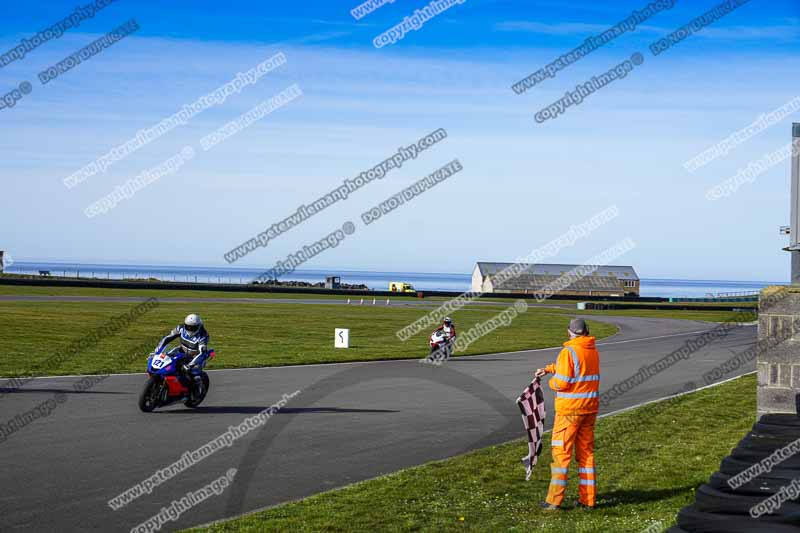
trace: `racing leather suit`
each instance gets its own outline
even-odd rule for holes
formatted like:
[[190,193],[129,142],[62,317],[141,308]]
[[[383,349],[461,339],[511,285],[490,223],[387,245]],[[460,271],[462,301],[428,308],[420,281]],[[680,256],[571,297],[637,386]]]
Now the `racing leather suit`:
[[433,331],[436,332],[443,331],[451,343],[456,339],[456,333],[455,326],[451,324],[450,326],[442,325]]
[[193,333],[188,332],[185,326],[179,324],[166,336],[161,340],[155,350],[155,353],[159,353],[170,343],[174,340],[180,339],[180,345],[169,352],[170,355],[181,352],[191,358],[188,365],[193,376],[196,384],[201,383],[201,372],[206,363],[209,356],[208,346],[209,340],[209,335],[204,326],[200,327],[197,332]]
[[[441,356],[445,359],[449,359],[455,342],[456,334],[455,326],[452,323],[449,327],[443,324],[434,330],[433,334],[436,334],[438,332],[442,332],[447,338],[447,343],[441,351]],[[436,352],[432,349],[432,353]]]

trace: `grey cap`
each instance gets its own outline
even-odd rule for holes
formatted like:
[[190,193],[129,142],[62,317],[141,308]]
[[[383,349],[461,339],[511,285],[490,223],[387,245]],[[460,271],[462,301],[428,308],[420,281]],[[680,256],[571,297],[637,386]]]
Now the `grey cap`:
[[589,331],[587,326],[584,320],[580,318],[577,318],[570,321],[569,326],[569,331],[576,335],[587,335]]

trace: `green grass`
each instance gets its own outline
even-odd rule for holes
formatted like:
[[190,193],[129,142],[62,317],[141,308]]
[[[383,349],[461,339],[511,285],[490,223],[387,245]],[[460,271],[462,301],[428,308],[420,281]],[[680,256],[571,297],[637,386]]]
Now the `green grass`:
[[[717,302],[668,302],[626,301],[610,298],[606,300],[589,300],[577,298],[575,299],[565,299],[549,298],[541,302],[545,304],[563,304],[573,306],[579,302],[619,304],[638,306],[656,305],[670,307],[679,307],[688,305],[704,307],[709,306],[730,305],[741,308],[757,307],[758,302],[734,302],[722,300]],[[498,298],[489,296],[481,298],[481,301],[502,301],[506,298]]]
[[[386,359],[421,358],[428,353],[427,339],[432,326],[403,343],[396,337],[395,332],[427,313],[424,309],[379,306],[218,303],[164,303],[141,317],[126,330],[106,338],[55,368],[38,368],[37,363],[103,325],[110,317],[124,313],[134,306],[129,303],[17,302],[0,302],[0,322],[3,326],[4,355],[0,360],[0,375],[85,374],[98,372],[128,350],[151,338],[154,344],[190,312],[200,312],[211,334],[211,345],[219,354],[207,368],[229,368]],[[458,356],[558,346],[564,341],[569,316],[531,309],[516,318],[510,325],[480,339]],[[462,334],[475,324],[495,316],[502,308],[473,307],[456,312],[452,316]],[[333,334],[336,327],[350,328],[350,349],[333,349]],[[616,333],[616,326],[591,321],[592,333],[601,338]],[[120,363],[117,372],[143,372],[145,352],[141,361]]]
[[[747,301],[745,302],[737,302],[722,300],[718,301],[710,302],[655,302],[631,301],[617,302],[621,304],[639,306],[656,305],[670,307],[693,306],[705,307],[710,306],[730,305],[739,308],[748,308],[757,307],[758,302]],[[597,302],[600,303],[617,303],[613,300],[607,300],[609,301]]]
[[[305,532],[396,531],[638,532],[658,522],[662,531],[674,523],[677,510],[693,501],[695,487],[705,482],[754,421],[756,380],[752,374],[720,386],[598,420],[595,446],[598,469],[598,508],[589,512],[571,508],[553,514],[539,510],[538,503],[545,497],[549,481],[549,436],[539,465],[535,467],[531,481],[525,483],[520,458],[527,453],[527,444],[521,440],[480,450],[465,455],[412,468],[246,516],[197,531],[226,532],[295,531]],[[571,466],[567,503],[577,498],[575,466]]]
[[94,297],[175,298],[262,298],[266,299],[281,298],[339,299],[346,300],[348,296],[342,295],[301,293],[303,292],[293,293],[223,291],[163,289],[139,289],[78,287],[39,286],[0,285],[0,295],[9,296],[24,296],[28,295],[47,296],[79,296]]
[[[347,299],[348,295],[320,294],[297,292],[285,292],[213,291],[189,289],[182,290],[174,289],[141,289],[78,287],[38,286],[0,285],[0,295],[85,296],[102,296],[184,298],[276,298]],[[566,305],[574,308],[577,303],[586,300],[576,299],[548,299],[541,302],[545,305]],[[662,302],[657,305],[672,307],[678,307],[683,305],[704,306],[723,305],[728,302],[704,302],[678,303]],[[514,298],[489,297],[480,298],[479,302],[490,302],[509,305],[514,303]],[[757,307],[757,302],[738,302],[731,304],[741,308]],[[440,296],[425,297],[424,302],[442,302],[450,298]],[[624,305],[653,305],[648,302],[628,302]],[[391,296],[401,301],[414,298],[409,296]],[[529,304],[536,305],[536,300],[527,300]],[[614,303],[614,299],[609,301],[600,303]],[[133,286],[137,281],[131,281]]]
[[[362,296],[349,296],[345,294],[319,294],[307,292],[269,292],[208,290],[186,289],[161,289],[82,287],[42,286],[0,285],[0,296],[70,296],[93,297],[174,298],[235,298],[290,299],[327,299],[344,301],[349,298],[354,301],[358,301]],[[388,298],[394,302],[417,301],[428,303],[432,308],[451,298],[441,296],[428,296],[418,301],[414,296],[397,296],[393,295]],[[516,299],[510,298],[497,298],[487,299],[481,298],[480,302],[491,302],[500,305],[512,305]],[[378,302],[385,303],[386,297],[376,297]],[[372,296],[363,299],[371,304]],[[532,299],[528,303],[535,304]]]
[[[757,320],[757,313],[743,313],[728,311],[671,310],[629,309],[627,310],[617,310],[611,311],[607,310],[597,311],[578,311],[568,310],[573,314],[607,316],[630,316],[648,318],[664,318],[701,321],[716,322],[723,322],[731,320],[740,320],[744,317],[746,322]],[[551,310],[555,312],[560,312],[556,309]]]
[[[98,373],[118,356],[149,339],[153,344],[189,312],[199,312],[207,322],[212,335],[212,345],[220,355],[208,368],[246,367],[423,357],[427,349],[428,328],[403,344],[394,333],[423,315],[429,309],[379,305],[350,306],[270,304],[268,299],[295,295],[272,293],[241,293],[218,291],[182,291],[4,286],[0,285],[0,294],[21,295],[174,297],[262,297],[266,302],[258,305],[243,303],[163,303],[155,310],[144,316],[125,331],[107,338],[54,368],[36,366],[50,355],[101,326],[112,316],[126,312],[134,304],[119,302],[0,302],[0,322],[3,326],[6,356],[0,359],[0,375]],[[562,343],[568,319],[578,310],[530,307],[527,313],[518,317],[511,325],[474,343],[463,355],[550,347]],[[621,311],[579,311],[586,314],[602,316],[617,315],[723,321],[735,316],[732,312],[696,311],[625,310]],[[509,301],[492,305],[470,306],[452,314],[461,332],[506,308]],[[351,349],[333,349],[332,336],[334,327],[346,327],[351,329]],[[589,324],[593,333],[600,338],[613,334],[615,326],[593,321]],[[118,372],[137,372],[142,370],[145,353],[140,361],[119,363]],[[440,304],[443,298],[429,299],[431,307]]]

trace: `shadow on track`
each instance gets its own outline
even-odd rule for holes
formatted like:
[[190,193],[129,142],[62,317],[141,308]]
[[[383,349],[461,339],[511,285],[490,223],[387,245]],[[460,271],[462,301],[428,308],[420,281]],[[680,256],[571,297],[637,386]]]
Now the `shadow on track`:
[[[305,387],[297,398],[307,405],[312,405],[339,391],[367,382],[384,380],[409,379],[434,383],[456,389],[483,401],[502,417],[501,427],[477,441],[465,443],[459,453],[506,441],[522,435],[519,410],[513,399],[508,398],[483,381],[454,369],[449,365],[411,364],[407,361],[400,361],[395,364],[352,366]],[[237,481],[231,486],[225,516],[230,517],[243,513],[247,494],[261,463],[273,456],[270,452],[273,441],[301,414],[315,408],[284,408],[280,410],[288,416],[273,417],[256,434],[245,451],[237,468]]]
[[492,359],[484,358],[466,357],[464,358],[454,358],[450,359],[449,363],[455,363],[457,364],[465,362],[470,363],[497,362],[515,362],[518,360],[510,359],[502,359],[496,358]]
[[[270,406],[201,406],[190,410],[182,409],[166,411],[159,411],[158,414],[181,414],[185,415],[196,414],[256,414],[262,412]],[[292,408],[285,407],[277,412],[276,415],[314,413],[395,413],[400,411],[393,410],[326,407]]]
[[0,396],[8,394],[26,394],[30,393],[51,394],[55,393],[72,394],[98,394],[102,395],[106,394],[111,395],[133,395],[137,393],[117,391],[77,391],[73,389],[61,389],[51,388],[43,389],[41,388],[37,389],[5,388],[0,388]]

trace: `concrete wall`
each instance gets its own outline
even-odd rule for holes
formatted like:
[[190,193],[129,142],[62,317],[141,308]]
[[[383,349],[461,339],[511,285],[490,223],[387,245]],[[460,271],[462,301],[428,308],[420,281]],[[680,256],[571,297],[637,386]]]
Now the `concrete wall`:
[[757,361],[758,380],[757,401],[758,416],[768,413],[799,413],[800,397],[800,286],[770,287],[762,291],[759,306]]

